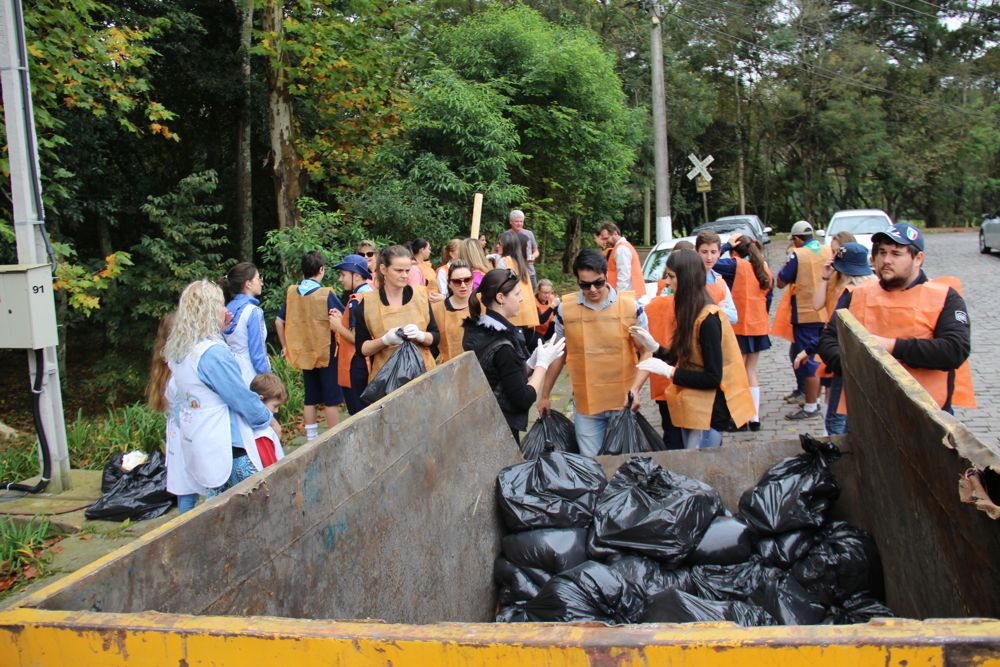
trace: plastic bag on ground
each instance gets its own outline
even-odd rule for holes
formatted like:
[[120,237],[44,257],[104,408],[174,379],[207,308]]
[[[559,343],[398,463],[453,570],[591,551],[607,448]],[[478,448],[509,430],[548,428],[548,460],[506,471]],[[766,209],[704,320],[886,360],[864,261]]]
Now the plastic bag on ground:
[[568,529],[539,529],[510,534],[502,539],[502,549],[504,557],[514,564],[526,568],[537,568],[552,574],[557,574],[574,567],[587,560],[586,543],[588,530],[581,528]]
[[421,352],[414,343],[405,339],[396,349],[385,364],[379,370],[369,383],[361,395],[361,399],[369,404],[381,399],[424,373],[426,369]]
[[532,426],[521,443],[522,456],[527,460],[537,459],[544,451],[565,451],[573,453],[578,453],[574,423],[560,412],[553,410],[549,413],[541,416]]
[[760,585],[766,579],[778,576],[782,571],[766,566],[753,556],[749,561],[728,565],[695,565],[690,568],[690,575],[694,588],[692,592],[702,598],[719,601],[747,599]]
[[763,581],[758,589],[751,595],[750,600],[767,611],[780,625],[813,625],[823,623],[827,615],[827,609],[812,597],[793,577],[785,576],[776,578],[769,578]]
[[512,532],[540,528],[565,528],[586,526],[591,522],[597,499],[607,481],[602,466],[593,458],[565,452],[546,452],[535,460],[513,465],[501,471],[496,482],[500,511],[506,528]]
[[761,537],[756,546],[756,552],[764,562],[787,570],[793,566],[798,560],[806,555],[812,547],[820,538],[820,530],[809,528],[777,535]]
[[166,490],[166,467],[162,452],[154,451],[145,463],[139,464],[128,472],[121,468],[123,453],[113,454],[111,459],[105,467],[102,474],[102,497],[84,511],[87,519],[116,521],[149,519],[158,517],[166,513],[176,501],[175,496]]
[[608,421],[603,442],[597,455],[616,455],[642,453],[654,451],[662,451],[666,449],[661,436],[642,414],[631,409],[632,397],[630,392],[628,401],[629,405],[612,416]]
[[[494,563],[494,578],[499,588],[498,601],[503,606],[519,602],[525,602],[535,597],[550,576],[545,572],[538,570],[530,572],[530,568],[522,568],[502,557],[498,557]],[[539,582],[537,573],[541,573],[544,577]]]
[[762,608],[742,601],[718,601],[702,599],[679,590],[669,590],[654,596],[648,602],[640,622],[659,623],[711,622],[729,621],[745,627],[767,626],[776,624],[773,618]]
[[840,457],[840,450],[833,443],[819,441],[808,435],[801,435],[800,439],[805,453],[797,456],[784,459],[765,472],[754,487],[744,492],[739,502],[740,513],[745,522],[759,533],[771,535],[785,533],[807,527],[819,527],[824,523],[827,511],[839,494],[839,486],[830,468],[830,462]]
[[685,568],[679,568],[675,570],[666,569],[657,561],[639,555],[625,555],[607,564],[609,567],[619,573],[635,595],[647,600],[658,593],[671,589],[677,589],[691,592],[693,588],[689,570]]
[[635,595],[617,572],[602,564],[589,561],[556,576],[543,587],[538,596],[524,605],[526,619],[535,622],[561,622],[593,620],[619,624],[633,622],[639,618],[644,607],[643,599]]
[[725,565],[743,562],[748,560],[754,550],[754,536],[747,524],[737,517],[719,516],[714,519],[695,549],[688,558],[688,562],[694,564],[720,564]]
[[859,593],[884,600],[884,583],[880,556],[874,540],[868,532],[841,521],[835,521],[824,527],[819,536],[819,540],[792,568],[792,575],[812,593],[828,604],[834,604]]
[[724,509],[718,492],[702,482],[664,469],[647,457],[630,459],[620,467],[602,492],[594,513],[593,540],[596,545],[635,552],[655,559],[671,567],[677,567],[698,544],[714,518]]

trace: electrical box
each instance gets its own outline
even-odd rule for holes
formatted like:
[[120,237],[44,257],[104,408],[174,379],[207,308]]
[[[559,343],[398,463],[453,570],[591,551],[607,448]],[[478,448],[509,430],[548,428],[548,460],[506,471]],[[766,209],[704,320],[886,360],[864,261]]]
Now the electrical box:
[[0,349],[36,349],[56,346],[58,342],[51,267],[47,264],[22,264],[18,265],[0,265]]

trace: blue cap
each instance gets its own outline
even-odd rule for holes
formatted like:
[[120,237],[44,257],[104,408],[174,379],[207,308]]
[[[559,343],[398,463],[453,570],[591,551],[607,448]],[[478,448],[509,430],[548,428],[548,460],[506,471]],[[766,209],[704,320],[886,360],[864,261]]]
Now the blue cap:
[[859,243],[852,242],[844,244],[834,253],[833,266],[835,270],[844,275],[853,276],[862,276],[871,275],[873,272],[869,262],[869,251],[865,246]]
[[370,279],[371,275],[366,258],[358,254],[351,254],[344,257],[343,260],[334,267],[335,270],[345,270],[359,275],[366,280]]
[[924,239],[922,234],[919,229],[909,223],[901,222],[893,224],[887,231],[875,233],[872,237],[873,244],[878,242],[883,239],[899,245],[911,245],[915,247],[920,251],[924,251]]

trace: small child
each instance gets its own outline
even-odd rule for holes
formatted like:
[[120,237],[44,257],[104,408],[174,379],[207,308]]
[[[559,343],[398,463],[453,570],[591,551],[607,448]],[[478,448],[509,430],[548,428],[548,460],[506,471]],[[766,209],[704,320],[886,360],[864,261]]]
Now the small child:
[[[259,471],[275,463],[284,457],[279,434],[273,426],[276,422],[272,420],[271,425],[254,432],[254,436],[256,444],[256,453],[247,453]],[[287,389],[281,379],[275,373],[263,373],[255,376],[250,384],[250,389],[259,395],[262,401],[272,414],[276,415],[279,407],[287,401],[288,397]]]

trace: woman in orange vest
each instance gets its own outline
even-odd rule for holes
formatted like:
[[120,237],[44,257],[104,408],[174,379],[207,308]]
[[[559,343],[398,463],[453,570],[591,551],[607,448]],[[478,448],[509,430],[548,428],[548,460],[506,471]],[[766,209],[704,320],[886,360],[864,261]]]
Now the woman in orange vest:
[[552,281],[545,278],[538,280],[538,286],[535,295],[536,308],[539,319],[539,326],[534,329],[542,341],[548,341],[554,333],[554,319],[560,300],[558,296],[554,294],[554,289]]
[[412,255],[411,267],[408,277],[408,284],[415,286],[422,286],[426,288],[431,302],[442,300],[445,296],[440,293],[437,287],[436,274],[430,261],[432,247],[429,241],[418,237],[411,242],[409,248]]
[[758,363],[760,353],[771,348],[771,342],[768,334],[770,327],[768,312],[768,295],[772,289],[773,279],[760,246],[756,240],[735,232],[722,248],[729,251],[732,259],[728,261],[721,260],[716,263],[717,270],[724,278],[731,279],[733,299],[737,309],[738,319],[733,327],[742,355],[754,404],[755,413],[748,423],[749,431],[760,431],[759,407],[760,401],[760,387],[758,373]]
[[453,259],[448,270],[449,296],[442,301],[432,304],[432,310],[440,331],[439,363],[443,363],[463,353],[462,342],[464,336],[463,321],[468,317],[470,298],[473,292],[473,274],[471,269],[462,259]]
[[722,442],[721,430],[727,428],[731,421],[738,426],[745,424],[754,413],[746,372],[731,324],[711,298],[706,288],[704,263],[698,253],[683,249],[668,256],[664,277],[668,286],[674,293],[675,328],[668,347],[661,345],[652,353],[645,341],[636,340],[645,348],[639,370],[669,378],[673,381],[664,393],[672,423],[681,429],[685,449],[693,449],[719,446]]
[[540,324],[536,308],[535,308],[529,270],[525,253],[525,247],[519,234],[511,230],[501,233],[498,241],[501,247],[502,263],[498,268],[506,268],[511,270],[521,279],[521,290],[523,299],[520,303],[520,311],[509,320],[512,324],[522,329],[528,349],[533,349],[537,340],[537,335],[533,328]]
[[408,284],[408,278],[413,259],[411,252],[404,246],[395,245],[382,249],[380,257],[379,270],[381,286],[378,290],[365,294],[355,309],[355,342],[357,353],[371,360],[369,382],[392,355],[395,350],[405,339],[416,343],[422,354],[426,370],[434,369],[435,364],[431,349],[439,344],[440,335],[430,305],[426,288]]
[[367,359],[356,353],[355,338],[354,332],[356,327],[355,310],[364,294],[372,292],[371,275],[366,258],[359,254],[347,255],[334,269],[339,271],[339,280],[345,292],[345,308],[342,312],[335,309],[329,312],[330,329],[335,333],[337,346],[338,382],[343,390],[346,405],[350,415],[355,414],[369,405],[360,398],[367,385],[369,368]]

